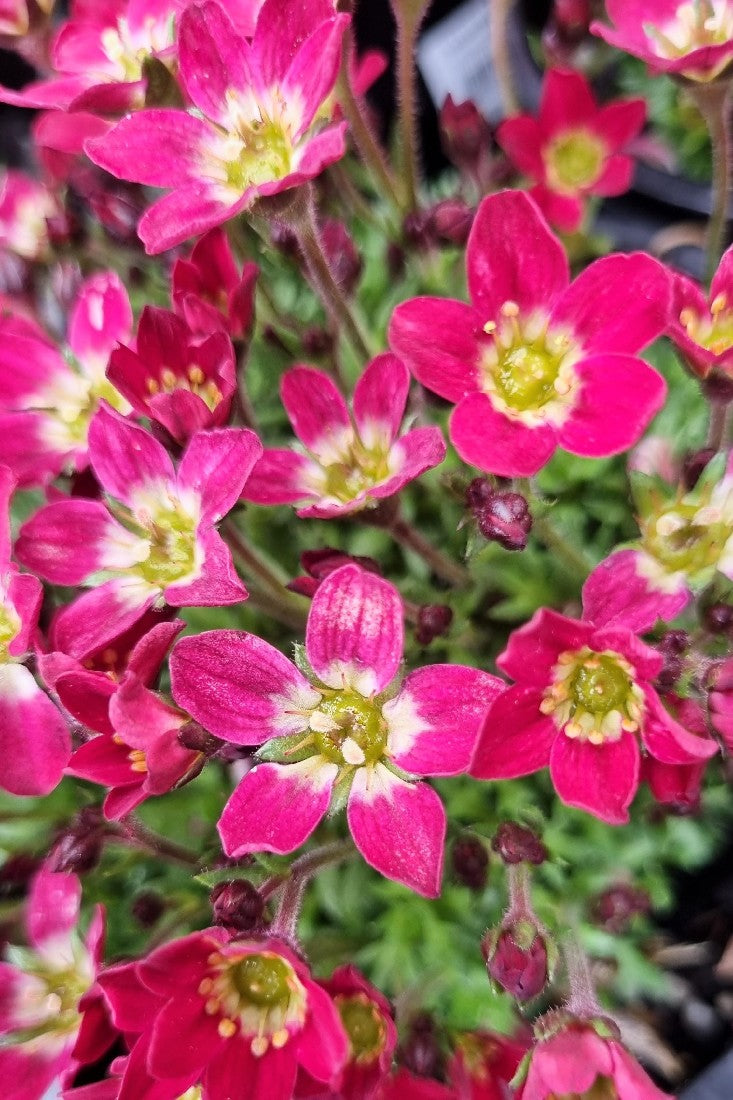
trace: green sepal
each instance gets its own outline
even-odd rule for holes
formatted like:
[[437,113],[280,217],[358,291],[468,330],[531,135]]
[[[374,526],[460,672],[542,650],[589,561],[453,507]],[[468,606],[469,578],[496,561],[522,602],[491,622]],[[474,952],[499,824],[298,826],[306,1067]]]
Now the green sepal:
[[356,769],[348,767],[341,769],[334,785],[332,797],[328,811],[328,816],[333,817],[342,811],[346,806],[356,774]]
[[235,867],[221,868],[210,871],[205,871],[193,876],[193,881],[208,889],[212,889],[222,883],[241,880],[251,881],[263,877],[256,866],[251,866],[244,867]]
[[[313,736],[306,731],[296,734],[272,739],[261,746],[257,751],[255,755],[258,762],[297,763],[316,754]],[[308,745],[302,743],[310,738]]]
[[713,456],[704,468],[693,489],[682,498],[682,502],[694,505],[708,492],[712,491],[723,478],[725,474],[728,458],[727,454],[721,452]]
[[331,690],[316,674],[307,656],[305,644],[300,643],[295,643],[293,647],[293,659],[296,666],[301,673],[311,682],[312,686],[318,690]]
[[515,1090],[525,1083],[529,1072],[533,1051],[529,1049],[521,1060],[513,1077],[509,1083],[510,1089]]
[[651,475],[638,470],[630,470],[628,475],[634,505],[639,516],[644,517],[656,513],[674,499],[674,494],[669,484],[657,475]]
[[183,108],[185,104],[178,84],[165,64],[157,58],[150,56],[144,60],[142,67],[142,77],[146,81],[145,108],[157,108],[166,107]]
[[400,768],[392,762],[384,758],[383,758],[378,762],[398,778],[406,782],[415,782],[419,780],[419,777],[407,772]]

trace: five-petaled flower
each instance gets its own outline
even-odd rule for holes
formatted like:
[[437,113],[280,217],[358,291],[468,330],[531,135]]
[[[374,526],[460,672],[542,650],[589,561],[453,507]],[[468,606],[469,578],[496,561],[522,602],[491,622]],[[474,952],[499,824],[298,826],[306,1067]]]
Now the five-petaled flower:
[[681,352],[691,370],[700,377],[707,377],[711,372],[733,378],[733,245],[724,254],[712,279],[708,297],[697,283],[676,271],[672,277],[672,318],[668,333]]
[[504,476],[532,476],[549,460],[558,445],[580,456],[599,457],[619,453],[633,444],[662,405],[667,390],[663,378],[634,354],[662,333],[668,321],[669,279],[661,264],[645,254],[613,255],[595,261],[570,284],[567,256],[531,198],[521,192],[508,191],[484,198],[473,224],[466,255],[471,305],[449,299],[422,297],[398,305],[390,325],[390,344],[425,386],[457,405],[450,420],[450,438],[462,459],[488,472]]
[[662,655],[639,640],[631,631],[623,627],[599,626],[587,620],[574,620],[542,608],[529,622],[511,635],[507,648],[496,661],[500,669],[517,681],[489,708],[470,772],[483,780],[526,776],[546,766],[562,802],[582,809],[613,825],[628,822],[628,809],[639,784],[641,745],[644,751],[663,764],[686,765],[709,759],[718,750],[714,741],[698,737],[681,726],[663,706],[652,684],[664,664]]
[[400,595],[386,580],[348,564],[325,578],[314,595],[307,623],[305,652],[310,668],[309,677],[265,641],[247,633],[219,630],[180,640],[171,654],[172,691],[175,701],[214,735],[243,746],[268,742],[260,751],[261,762],[245,775],[226,806],[218,827],[227,854],[236,857],[258,851],[291,852],[307,839],[330,808],[347,805],[347,818],[355,843],[367,862],[385,875],[429,897],[439,894],[446,818],[439,796],[425,783],[413,782],[409,776],[451,776],[467,770],[483,715],[504,686],[496,677],[476,669],[454,665],[432,665],[411,672],[401,684],[395,681],[403,654],[404,612]]

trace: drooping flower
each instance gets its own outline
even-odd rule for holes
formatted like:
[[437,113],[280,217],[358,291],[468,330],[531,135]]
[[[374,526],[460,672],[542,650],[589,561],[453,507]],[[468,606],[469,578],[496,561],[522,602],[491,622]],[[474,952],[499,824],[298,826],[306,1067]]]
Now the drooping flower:
[[584,615],[599,624],[620,625],[642,632],[652,627],[658,619],[670,620],[682,611],[695,593],[710,583],[718,571],[733,580],[733,457],[725,467],[725,456],[721,454],[709,463],[692,490],[687,491],[684,486],[666,488],[661,478],[650,478],[638,472],[631,477],[641,534],[639,541],[630,548],[616,551],[596,567],[586,581],[583,590]]
[[46,186],[21,171],[11,169],[4,172],[0,185],[0,251],[7,250],[26,260],[39,260],[46,256],[48,248],[48,233],[47,220],[58,213],[58,203]]
[[445,445],[439,428],[431,426],[416,428],[399,436],[409,389],[409,371],[394,355],[384,354],[371,361],[355,386],[352,415],[337,387],[326,373],[313,367],[297,366],[284,375],[281,387],[282,400],[295,431],[308,453],[286,449],[265,449],[245,487],[244,498],[258,504],[300,504],[297,515],[324,518],[358,511],[400,491],[405,484],[441,462],[445,455]]
[[390,344],[422,384],[457,405],[450,420],[450,438],[464,461],[502,476],[530,476],[546,464],[558,445],[575,454],[593,458],[618,453],[634,443],[663,402],[666,390],[662,377],[634,353],[660,335],[668,322],[669,280],[662,266],[646,254],[613,255],[595,261],[570,284],[567,256],[531,198],[522,192],[506,191],[482,200],[467,245],[467,273],[472,305],[448,299],[422,297],[398,305],[390,325]]
[[153,204],[140,221],[139,232],[148,253],[160,252],[238,215],[259,197],[274,195],[313,178],[344,153],[344,124],[322,128],[313,125],[319,109],[334,87],[341,56],[341,39],[348,22],[347,16],[334,16],[330,0],[266,0],[260,12],[251,44],[239,36],[226,10],[213,0],[189,5],[179,22],[178,57],[180,78],[196,113],[167,109],[146,110],[127,116],[104,137],[86,143],[90,159],[117,177],[173,190]]
[[448,1065],[448,1076],[461,1100],[504,1100],[508,1093],[508,1087],[527,1049],[527,1041],[486,1031],[461,1032],[456,1038],[454,1052]]
[[[174,1098],[200,1082],[207,1100],[227,1100],[240,1094],[245,1080],[250,1100],[290,1100],[299,1066],[318,1081],[325,1083],[337,1076],[347,1058],[348,1044],[338,1013],[328,994],[312,980],[304,963],[282,942],[273,938],[257,941],[230,938],[221,928],[211,928],[168,943],[138,963],[135,969],[143,991],[124,972],[118,980],[101,980],[117,1027],[143,1032],[133,1048],[123,1079],[121,1097],[141,1096],[140,1082],[157,1083],[161,1096]],[[168,1083],[179,1092],[166,1090]]]
[[721,77],[733,60],[733,2],[729,0],[643,0],[606,0],[606,10],[612,26],[596,21],[591,24],[590,30],[612,45],[645,61],[652,71],[670,73],[696,82],[708,82]]
[[672,275],[672,321],[667,333],[681,351],[687,364],[694,373],[704,378],[714,371],[733,379],[733,245],[724,254],[712,279],[708,297],[698,284],[678,272]]
[[[95,974],[101,963],[104,937],[104,916],[100,906],[95,910],[84,944],[78,934],[81,885],[76,875],[50,872],[43,867],[33,879],[25,920],[31,949],[13,948],[12,962],[0,963],[0,1075],[6,1100],[40,1100],[55,1079],[70,1082],[81,1061],[101,1057],[112,1038],[109,1028],[100,1023],[97,1013],[91,1014],[82,1031],[82,1000],[89,997]],[[82,1048],[89,1057],[79,1058]]]
[[613,825],[628,822],[628,808],[638,788],[641,750],[665,764],[688,765],[706,760],[717,751],[714,741],[699,738],[679,724],[664,707],[651,684],[663,666],[663,657],[624,627],[598,626],[589,621],[574,620],[542,608],[529,622],[511,635],[507,648],[497,660],[498,667],[517,682],[490,706],[471,767],[471,774],[482,779],[512,778],[529,774],[548,766],[555,789],[563,802],[586,811]]
[[223,332],[235,339],[247,338],[254,319],[254,288],[259,268],[252,262],[245,262],[240,274],[225,232],[218,227],[207,232],[195,245],[189,257],[177,259],[172,272],[172,297],[174,306],[192,331],[202,335]]
[[63,610],[54,624],[58,648],[72,657],[93,650],[130,628],[149,608],[159,606],[217,606],[240,602],[247,594],[234,569],[231,556],[215,525],[235,504],[261,447],[255,435],[246,429],[221,429],[197,433],[190,441],[176,470],[166,449],[143,429],[102,404],[89,430],[90,463],[99,482],[112,499],[108,507],[101,500],[61,499],[42,508],[21,528],[16,550],[19,560],[53,583],[65,585],[95,585]]
[[[703,777],[707,766],[708,760],[701,760],[685,764],[675,764],[663,763],[650,755],[642,759],[641,779],[647,782],[657,802],[672,807],[677,813],[689,813],[699,810]],[[709,734],[703,709],[694,699],[682,698],[670,692],[660,695],[664,706],[685,729],[710,745],[715,744]]]
[[546,74],[537,118],[524,114],[504,120],[497,132],[497,141],[517,168],[535,182],[530,193],[550,223],[567,232],[574,232],[580,227],[584,214],[586,197],[620,195],[630,188],[633,171],[633,160],[621,152],[641,131],[645,123],[646,107],[644,99],[620,100],[599,107],[588,82],[580,72],[552,68]]
[[359,851],[379,872],[429,897],[439,894],[446,817],[436,792],[403,776],[455,775],[467,769],[483,714],[504,686],[497,678],[476,669],[449,665],[426,666],[410,673],[401,685],[395,682],[403,653],[404,613],[399,593],[385,580],[350,564],[324,578],[314,596],[307,623],[305,652],[310,668],[308,677],[269,644],[248,633],[216,630],[179,641],[170,658],[174,700],[213,734],[236,744],[253,745],[268,741],[259,754],[261,762],[247,773],[229,800],[218,826],[226,853],[236,857],[255,851],[290,852],[305,842],[332,805],[347,805],[348,823]]
[[21,487],[45,484],[64,470],[82,470],[87,466],[89,425],[102,397],[121,412],[130,410],[127,402],[105,377],[109,355],[118,342],[129,339],[132,327],[132,314],[127,294],[117,275],[110,271],[93,275],[82,284],[70,316],[67,348],[62,350],[39,329],[19,328],[15,319],[0,323],[3,338],[0,342],[0,461],[11,468]]
[[58,785],[71,752],[69,731],[59,711],[37,684],[31,672],[22,662],[33,645],[43,593],[37,577],[19,573],[16,565],[11,562],[9,503],[15,483],[10,471],[0,465],[0,787],[16,795],[46,795]]
[[141,314],[134,349],[123,345],[116,347],[110,357],[107,378],[127,400],[138,415],[146,416],[163,425],[176,442],[183,445],[198,431],[221,426],[227,421],[236,389],[236,370],[233,346],[228,336],[221,330],[204,339],[191,331],[184,320],[167,310],[147,305]]

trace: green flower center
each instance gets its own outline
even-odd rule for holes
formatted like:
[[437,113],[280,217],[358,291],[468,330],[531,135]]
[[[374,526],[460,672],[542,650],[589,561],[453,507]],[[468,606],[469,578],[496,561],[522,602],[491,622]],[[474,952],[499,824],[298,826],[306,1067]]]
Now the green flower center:
[[556,725],[569,737],[588,741],[597,745],[618,740],[625,731],[634,732],[638,730],[643,711],[644,699],[643,693],[633,679],[633,669],[621,655],[612,651],[596,652],[585,646],[578,650],[561,652],[552,671],[552,681],[544,693],[540,708],[544,714],[551,715]]
[[601,174],[606,150],[602,141],[588,130],[578,129],[561,134],[550,142],[543,153],[549,184],[554,191],[571,194],[593,185]]
[[19,632],[21,625],[19,618],[12,609],[5,605],[0,605],[0,662],[7,662],[9,659],[8,648],[10,644]]
[[25,1043],[44,1036],[73,1033],[79,1026],[80,1018],[78,1010],[79,1001],[89,988],[90,980],[76,968],[70,967],[61,971],[53,971],[43,966],[28,965],[27,972],[42,983],[42,988],[29,995],[23,1006],[31,1018],[36,1017],[40,1022],[14,1031],[7,1039],[12,1045]]
[[720,355],[733,348],[733,309],[729,306],[726,293],[720,293],[712,300],[710,307],[710,317],[705,317],[697,314],[690,308],[684,308],[680,314],[680,321],[691,340],[715,354]]
[[283,959],[276,955],[261,954],[251,954],[241,960],[231,969],[231,982],[243,1000],[248,1004],[260,1008],[286,1005],[290,996],[289,984],[293,973],[292,969]]
[[384,1023],[376,1005],[363,994],[357,994],[353,996],[336,996],[335,1001],[350,1042],[352,1057],[358,1062],[362,1063],[374,1061],[381,1053],[384,1047],[385,1037]]
[[[52,442],[60,447],[76,448],[86,446],[90,422],[99,408],[100,400],[104,399],[114,410],[125,413],[130,406],[112,384],[105,377],[89,379],[77,365],[74,374],[64,378],[58,387],[50,389],[34,408],[51,414],[55,422]],[[72,359],[71,366],[75,366]]]
[[280,179],[288,175],[292,169],[293,148],[290,135],[284,123],[277,119],[270,118],[263,114],[261,118],[247,119],[238,118],[235,127],[235,139],[239,145],[235,157],[225,162],[226,183],[233,189],[241,193],[249,188],[266,182]]
[[158,509],[145,525],[134,520],[133,525],[149,541],[149,556],[136,567],[138,574],[147,582],[161,588],[194,574],[196,568],[195,535],[197,524],[196,519],[179,507]]
[[387,728],[380,709],[352,689],[346,689],[325,698],[311,715],[310,727],[314,734],[314,743],[318,752],[328,760],[340,766],[376,763],[383,756],[387,743]]
[[675,59],[700,48],[725,44],[733,38],[733,13],[728,0],[689,0],[679,5],[672,20],[661,29],[651,24],[644,24],[644,32],[651,42],[658,56],[668,59]]
[[666,574],[684,573],[688,580],[699,585],[707,583],[715,570],[728,541],[733,533],[733,526],[722,510],[712,509],[707,513],[702,501],[678,501],[660,513],[647,517],[642,528],[642,547],[651,558],[662,566]]
[[579,357],[578,350],[566,333],[548,331],[546,323],[535,317],[524,320],[519,317],[519,308],[515,302],[507,301],[501,307],[499,323],[491,322],[484,326],[486,332],[494,337],[493,343],[485,349],[483,364],[485,390],[499,410],[532,426],[547,420],[561,424],[572,403],[576,377],[572,367]]
[[369,450],[356,435],[336,461],[323,465],[324,479],[319,487],[324,495],[345,502],[350,502],[361,493],[386,480],[392,472],[389,463],[389,452],[387,447],[377,445]]

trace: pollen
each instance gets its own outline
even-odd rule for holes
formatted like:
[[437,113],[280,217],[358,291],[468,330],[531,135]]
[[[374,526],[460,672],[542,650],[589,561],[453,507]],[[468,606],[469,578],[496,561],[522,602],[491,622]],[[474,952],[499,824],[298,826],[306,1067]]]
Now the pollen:
[[232,1019],[224,1018],[218,1023],[218,1033],[223,1038],[231,1038],[237,1033],[237,1025]]

